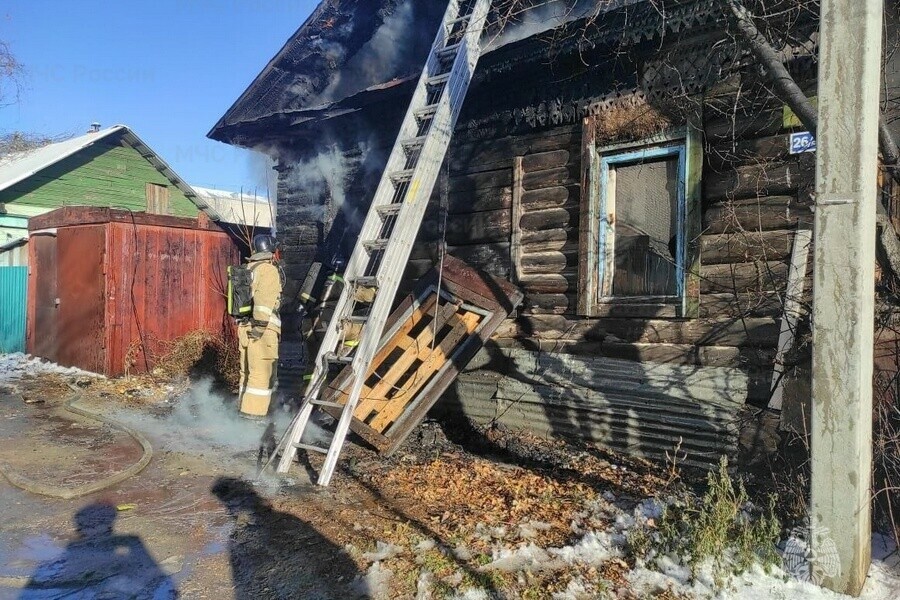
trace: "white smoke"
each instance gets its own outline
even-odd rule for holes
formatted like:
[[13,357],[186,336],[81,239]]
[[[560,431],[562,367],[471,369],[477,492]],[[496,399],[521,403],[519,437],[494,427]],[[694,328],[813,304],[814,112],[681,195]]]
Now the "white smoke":
[[357,142],[353,148],[345,149],[325,136],[309,158],[292,163],[292,169],[285,182],[292,195],[302,196],[312,200],[308,212],[309,219],[332,223],[339,211],[344,210],[350,225],[360,225],[364,213],[360,201],[347,203],[348,188],[356,178],[364,178],[380,171],[383,166],[383,157],[375,149],[376,145],[373,137]]
[[410,37],[418,35],[418,30],[415,24],[414,0],[407,0],[384,19],[383,23],[372,36],[334,75],[333,79],[319,97],[322,102],[336,101],[376,84],[383,83],[399,76],[405,75],[413,60],[420,58],[409,56]]
[[268,210],[270,214],[273,234],[277,233],[277,178],[274,170],[275,162],[270,153],[258,150],[251,150],[248,157],[248,168],[253,177],[255,188],[251,191],[255,196],[267,199],[269,206]]
[[[172,400],[174,408],[165,414],[150,417],[145,409],[120,409],[113,417],[142,432],[156,442],[160,440],[165,450],[197,454],[206,454],[212,452],[226,452],[225,456],[245,452],[248,459],[258,450],[267,423],[248,420],[238,416],[237,396],[217,391],[211,378],[206,377],[192,382],[190,389],[183,395]],[[292,415],[275,406],[270,419],[274,420],[276,435],[280,436],[289,425]],[[311,423],[304,440],[308,443],[327,444],[331,437],[328,433]],[[255,467],[255,461],[248,461],[248,472]]]
[[499,34],[490,39],[485,52],[495,50],[505,45],[555,29],[569,22],[637,2],[638,0],[525,0],[514,5],[505,13],[500,14],[502,28]]

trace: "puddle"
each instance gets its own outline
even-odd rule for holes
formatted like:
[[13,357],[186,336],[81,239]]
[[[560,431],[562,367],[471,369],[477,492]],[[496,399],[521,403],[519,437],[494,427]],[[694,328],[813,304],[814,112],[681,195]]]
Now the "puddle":
[[223,553],[227,551],[229,539],[233,530],[233,521],[229,520],[229,522],[219,526],[210,527],[208,531],[210,535],[213,539],[201,549],[200,556],[205,557]]
[[53,561],[64,552],[65,541],[58,540],[45,533],[29,536],[18,542],[7,540],[0,544],[0,575],[7,576],[28,576],[38,564]]

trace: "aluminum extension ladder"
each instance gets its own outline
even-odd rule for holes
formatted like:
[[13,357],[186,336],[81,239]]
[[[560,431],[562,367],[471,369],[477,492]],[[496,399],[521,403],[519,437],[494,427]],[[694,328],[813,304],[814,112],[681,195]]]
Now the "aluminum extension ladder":
[[[315,360],[314,370],[302,405],[272,457],[280,454],[277,470],[281,474],[288,471],[299,449],[327,454],[317,481],[320,486],[328,486],[342,449],[372,361],[378,349],[383,330],[447,149],[480,54],[480,42],[491,0],[450,0],[425,66],[420,77],[360,234],[344,274],[345,284]],[[341,415],[328,448],[300,442],[315,410],[341,409]],[[350,389],[346,403],[319,399],[328,380],[348,364],[352,372],[343,390]]]

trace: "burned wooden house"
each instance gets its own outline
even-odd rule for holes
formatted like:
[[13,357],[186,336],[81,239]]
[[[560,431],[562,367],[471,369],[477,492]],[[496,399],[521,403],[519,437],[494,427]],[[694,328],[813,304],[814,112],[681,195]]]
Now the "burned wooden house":
[[[595,0],[542,3],[528,12],[528,2],[496,1],[488,37],[407,272],[408,289],[446,253],[519,287],[525,299],[451,385],[441,404],[480,422],[493,421],[542,433],[595,441],[634,455],[659,458],[676,453],[685,464],[707,465],[736,452],[740,430],[759,436],[767,407],[798,407],[807,398],[803,332],[809,286],[814,142],[786,104],[773,93],[765,72],[737,35],[728,3],[709,0]],[[292,310],[291,295],[315,261],[327,263],[348,256],[445,5],[442,0],[325,0],[208,134],[214,139],[265,152],[275,160],[278,173],[278,228],[291,287],[284,312]],[[806,2],[782,2],[784,9],[761,30],[807,95],[815,96],[817,16]]]

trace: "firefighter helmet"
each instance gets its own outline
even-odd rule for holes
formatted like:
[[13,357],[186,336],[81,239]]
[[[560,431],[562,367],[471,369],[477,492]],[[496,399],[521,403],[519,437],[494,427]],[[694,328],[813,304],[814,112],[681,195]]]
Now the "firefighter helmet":
[[276,249],[277,242],[273,236],[266,234],[258,234],[253,237],[251,247],[253,253],[267,252],[274,253]]

